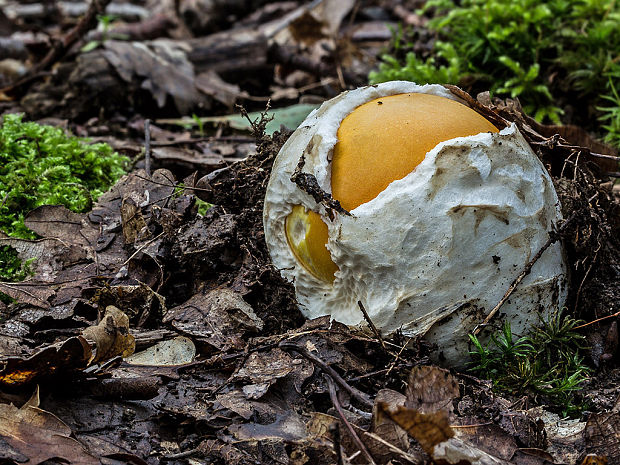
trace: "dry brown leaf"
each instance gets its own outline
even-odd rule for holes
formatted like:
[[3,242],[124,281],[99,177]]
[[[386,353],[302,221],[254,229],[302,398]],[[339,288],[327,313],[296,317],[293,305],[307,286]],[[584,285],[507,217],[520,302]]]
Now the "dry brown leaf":
[[27,214],[24,220],[24,224],[39,235],[46,238],[57,238],[70,244],[88,245],[87,241],[80,233],[83,227],[82,221],[85,219],[85,215],[75,213],[61,205],[44,205],[36,208]]
[[109,359],[119,355],[126,356],[131,355],[135,349],[135,341],[134,336],[129,333],[129,320],[126,314],[114,306],[107,306],[104,316],[98,325],[89,327],[83,330],[82,334],[86,339],[95,343],[96,347],[96,353],[90,362],[95,363]]
[[450,415],[453,411],[452,400],[460,395],[459,387],[458,383],[448,370],[433,366],[416,366],[411,371],[409,378],[407,391],[406,393],[407,399],[405,406],[421,413],[431,413],[440,411],[444,411]]
[[585,457],[584,458],[581,464],[582,465],[608,465],[608,461],[607,457],[595,455],[596,454],[590,454]]
[[124,239],[126,244],[134,244],[136,241],[150,238],[150,232],[147,227],[146,221],[143,216],[140,208],[136,203],[135,199],[128,197],[123,199],[121,209],[122,227]]
[[80,336],[70,338],[61,344],[49,346],[27,358],[10,357],[4,360],[5,364],[0,371],[0,386],[21,386],[43,378],[85,368],[92,355],[91,349],[86,340]]
[[6,460],[20,463],[25,462],[36,464],[52,459],[64,462],[87,465],[100,465],[100,461],[85,451],[82,445],[76,440],[70,437],[72,433],[71,429],[57,417],[50,413],[35,406],[30,401],[20,408],[6,404],[0,404],[0,463]]
[[426,414],[413,409],[401,406],[392,407],[385,403],[379,403],[378,406],[380,410],[405,430],[411,436],[416,439],[427,453],[431,455],[435,446],[453,437],[455,433],[450,426],[448,416],[446,412],[442,411]]
[[[392,406],[404,406],[407,398],[401,393],[388,389],[382,389],[377,394],[373,408],[371,432],[374,433],[391,444],[402,450],[407,451],[409,444],[409,439],[405,430],[396,424],[386,416],[382,414],[378,404],[382,402]],[[388,458],[393,455],[393,451],[387,446],[379,443],[371,452],[374,458],[383,457]]]
[[608,458],[609,462],[613,464],[620,463],[620,413],[613,411],[612,412],[591,414],[587,422],[585,430],[586,448],[587,453]]

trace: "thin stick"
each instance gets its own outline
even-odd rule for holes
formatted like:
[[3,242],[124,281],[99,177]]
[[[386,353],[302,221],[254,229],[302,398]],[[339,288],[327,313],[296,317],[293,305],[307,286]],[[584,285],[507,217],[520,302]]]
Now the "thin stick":
[[145,170],[147,177],[151,178],[151,136],[150,123],[150,119],[144,119],[145,145]]
[[365,308],[360,300],[358,300],[358,305],[364,317],[364,318],[379,341],[381,346],[385,352],[388,352],[384,341],[380,333],[369,316]]
[[337,396],[336,388],[333,379],[328,375],[324,373],[324,377],[327,382],[331,401],[335,408],[341,420],[346,427],[355,443],[371,465],[376,465],[376,463],[368,450],[355,431],[350,423],[346,418]]
[[528,262],[523,270],[511,284],[500,301],[498,303],[489,313],[482,323],[477,326],[473,331],[473,335],[477,336],[480,332],[498,312],[502,306],[508,299],[525,277],[530,273],[532,268],[537,261],[548,248],[560,238],[560,234],[576,217],[576,212],[573,213],[562,225],[558,230],[556,234],[551,234],[549,238],[532,259]]
[[87,11],[80,21],[63,37],[55,43],[44,58],[30,69],[25,76],[21,78],[7,87],[0,89],[0,92],[8,93],[32,81],[45,75],[42,72],[52,67],[52,65],[62,59],[68,50],[89,31],[97,26],[97,16],[104,14],[106,8],[112,0],[92,0]]
[[320,368],[353,397],[357,399],[361,403],[370,408],[372,408],[373,404],[368,395],[351,386],[331,367],[322,360],[308,351],[303,347],[297,344],[288,342],[280,342],[279,347],[285,350],[291,350],[295,351],[304,357]]
[[163,236],[164,232],[162,232],[146,242],[139,247],[122,265],[123,266],[127,265],[133,258],[145,248],[161,237]]
[[333,445],[337,458],[337,465],[344,465],[343,461],[342,452],[340,432],[339,426],[337,423],[333,423],[329,428],[330,434],[332,437]]
[[418,464],[420,462],[417,458],[395,446],[374,433],[368,432],[364,432],[364,435],[369,437],[382,444],[395,453],[407,461],[414,464]]
[[601,321],[604,320],[615,317],[620,316],[620,311],[613,314],[603,317],[599,318],[587,323],[574,327],[573,330],[575,330],[583,328]]

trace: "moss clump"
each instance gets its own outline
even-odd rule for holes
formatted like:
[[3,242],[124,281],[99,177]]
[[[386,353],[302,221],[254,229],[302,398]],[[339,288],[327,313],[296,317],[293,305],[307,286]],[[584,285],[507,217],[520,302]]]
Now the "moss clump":
[[33,209],[42,205],[63,205],[74,212],[84,212],[89,210],[96,199],[124,174],[128,159],[116,153],[109,145],[104,143],[88,144],[88,140],[68,135],[61,129],[30,122],[23,122],[21,115],[9,114],[3,116],[0,132],[0,230],[10,236],[27,239],[33,239],[37,236],[24,225],[24,216]]
[[[425,3],[424,13],[433,15],[428,27],[432,37],[424,36],[425,31],[401,31],[396,35],[391,52],[383,56],[379,71],[370,74],[371,83],[400,79],[424,83],[458,84],[474,91],[488,90],[500,97],[518,97],[526,110],[540,121],[547,120],[558,122],[568,104],[576,107],[573,113],[582,115],[582,125],[598,118],[600,125],[590,128],[599,131],[608,142],[620,146],[620,101],[614,84],[620,77],[620,3],[614,0],[462,0],[431,0]],[[431,38],[435,39],[431,50],[415,47],[415,43],[428,43]]]
[[561,311],[556,311],[529,335],[520,337],[514,335],[508,323],[492,335],[489,342],[485,347],[475,336],[470,335],[474,350],[470,353],[473,357],[472,370],[480,376],[493,381],[495,387],[502,391],[515,395],[531,394],[535,397],[540,397],[565,415],[578,413],[585,407],[577,398],[576,394],[581,390],[582,384],[587,380],[590,369],[584,364],[582,355],[585,350],[585,337],[578,333],[578,327],[582,322],[566,315]]

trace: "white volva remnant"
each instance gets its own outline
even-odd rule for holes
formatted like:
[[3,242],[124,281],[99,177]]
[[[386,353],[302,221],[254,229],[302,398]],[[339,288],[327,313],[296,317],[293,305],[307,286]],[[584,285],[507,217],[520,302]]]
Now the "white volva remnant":
[[[303,154],[305,161],[302,172],[313,174],[324,191],[330,192],[330,161],[341,121],[358,106],[380,97],[413,92],[438,95],[464,103],[440,85],[419,86],[409,82],[395,81],[346,92],[327,102],[307,117],[282,148],[275,161],[265,200],[264,213],[265,238],[274,264],[286,279],[294,283],[301,312],[310,319],[324,314],[348,325],[366,325],[357,303],[361,301],[375,325],[386,335],[400,328],[406,336],[424,335],[439,346],[439,358],[453,365],[464,365],[468,349],[468,336],[500,300],[512,282],[548,239],[548,233],[561,219],[559,202],[550,177],[514,124],[496,133],[486,133],[444,141],[427,153],[425,159],[403,179],[394,181],[374,199],[352,210],[351,216],[335,213],[332,220],[323,207],[290,180]],[[538,321],[538,315],[563,305],[567,291],[566,268],[561,245],[557,242],[545,251],[493,321],[497,323],[509,321],[515,334],[523,334]],[[285,219],[295,205],[300,205],[321,215],[329,230],[328,250],[338,269],[333,284],[317,279],[300,264],[288,245],[285,232]]]

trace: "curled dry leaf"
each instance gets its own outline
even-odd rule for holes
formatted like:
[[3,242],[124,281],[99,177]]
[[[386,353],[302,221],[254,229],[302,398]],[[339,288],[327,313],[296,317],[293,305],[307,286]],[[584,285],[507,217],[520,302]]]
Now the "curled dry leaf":
[[405,405],[407,407],[416,410],[421,413],[431,413],[440,411],[444,411],[450,415],[453,411],[452,400],[460,395],[459,385],[456,379],[452,376],[448,370],[433,366],[416,366],[411,371],[408,382],[408,386],[406,394],[407,399]]
[[[372,424],[371,431],[399,449],[406,451],[408,449],[409,439],[406,431],[383,414],[378,405],[382,402],[395,406],[404,406],[407,398],[401,393],[388,389],[382,389],[377,394],[373,408]],[[382,457],[389,458],[393,453],[387,445],[379,444],[375,447],[370,447],[372,455],[377,458]]]
[[134,365],[161,366],[173,366],[186,364],[192,362],[196,354],[196,348],[193,342],[187,337],[180,336],[171,340],[159,342],[145,350],[131,355],[125,359],[125,362]]
[[612,411],[607,413],[592,413],[588,419],[585,430],[586,450],[588,453],[603,457],[607,457],[610,463],[620,463],[620,414],[616,411]]
[[70,338],[64,342],[46,347],[28,358],[9,357],[4,360],[0,359],[0,364],[4,361],[4,365],[0,371],[0,387],[5,386],[17,387],[56,375],[85,368],[92,356],[91,348],[83,337],[78,336]]
[[393,420],[411,436],[419,442],[424,451],[431,455],[435,446],[453,437],[455,432],[450,426],[448,416],[445,411],[440,411],[433,413],[421,413],[414,409],[401,406],[392,407],[382,402],[378,404],[379,410]]
[[82,332],[83,336],[89,341],[93,342],[96,346],[96,352],[91,361],[93,363],[107,360],[119,355],[126,356],[131,355],[135,349],[135,339],[129,332],[129,319],[121,310],[113,306],[108,306],[104,316],[98,325],[87,328]]
[[20,408],[6,404],[0,404],[0,462],[41,463],[52,459],[56,461],[88,465],[100,465],[100,461],[85,451],[82,445],[76,440],[70,437],[72,433],[71,429],[58,418],[51,413],[36,407],[29,402]]

